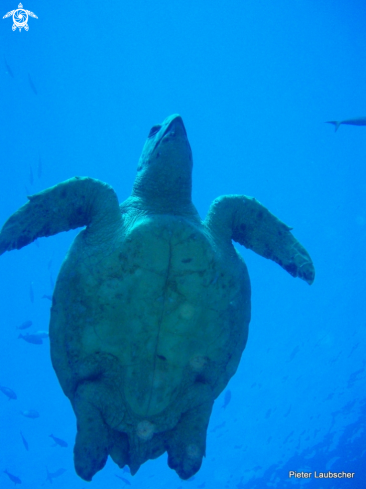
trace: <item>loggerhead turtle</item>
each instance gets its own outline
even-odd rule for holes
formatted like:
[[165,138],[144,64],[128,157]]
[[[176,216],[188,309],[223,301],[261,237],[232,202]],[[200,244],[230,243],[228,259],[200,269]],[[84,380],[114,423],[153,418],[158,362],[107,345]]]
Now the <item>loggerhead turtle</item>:
[[87,481],[105,465],[108,455],[122,468],[127,464],[134,475],[144,462],[168,451],[168,464],[184,480],[199,471],[206,448],[206,433],[213,404],[237,369],[247,339],[250,316],[250,283],[246,265],[233,246],[233,240],[276,262],[294,277],[298,276],[310,284],[314,278],[314,267],[308,254],[286,226],[255,199],[242,195],[221,196],[212,203],[207,218],[202,222],[191,200],[192,154],[181,116],[173,114],[161,124],[153,126],[142,151],[131,196],[119,206],[115,191],[108,185],[92,178],[75,177],[30,197],[28,202],[9,218],[0,233],[0,253],[27,245],[39,237],[86,226],[75,239],[60,270],[53,296],[50,324],[51,358],[62,389],[71,402],[77,419],[77,432],[74,451],[76,473]]

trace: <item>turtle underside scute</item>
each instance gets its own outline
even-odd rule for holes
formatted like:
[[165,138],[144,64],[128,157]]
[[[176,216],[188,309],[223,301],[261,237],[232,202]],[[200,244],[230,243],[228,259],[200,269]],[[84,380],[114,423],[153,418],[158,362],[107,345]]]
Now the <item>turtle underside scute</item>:
[[98,247],[87,246],[85,230],[78,236],[60,273],[54,296],[50,330],[53,364],[65,393],[70,398],[78,420],[78,434],[75,449],[75,462],[79,475],[88,480],[103,466],[109,453],[120,466],[127,464],[136,471],[142,463],[168,450],[169,464],[183,478],[189,477],[200,465],[205,449],[206,431],[213,403],[235,371],[246,342],[250,311],[250,290],[245,265],[238,259],[233,267],[224,266],[215,245],[201,227],[172,216],[147,217],[120,231],[101,258]]

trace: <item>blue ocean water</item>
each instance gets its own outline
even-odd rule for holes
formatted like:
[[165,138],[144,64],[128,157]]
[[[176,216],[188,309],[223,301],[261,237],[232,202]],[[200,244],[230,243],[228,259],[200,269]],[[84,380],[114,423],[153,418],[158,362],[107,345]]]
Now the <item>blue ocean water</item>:
[[[116,488],[129,485],[139,488],[284,488],[300,486],[319,488],[364,488],[366,477],[365,301],[366,187],[366,128],[342,124],[336,133],[326,121],[366,116],[366,38],[363,1],[257,0],[224,2],[183,0],[154,2],[149,0],[62,3],[31,0],[23,5],[39,17],[28,19],[29,30],[12,30],[12,18],[0,19],[0,148],[0,225],[26,201],[25,197],[76,175],[95,177],[112,185],[122,202],[130,194],[141,149],[151,126],[173,113],[182,114],[194,158],[193,200],[203,219],[213,199],[222,194],[244,194],[253,196],[293,229],[294,234],[310,253],[317,271],[313,286],[292,277],[277,265],[237,245],[248,267],[252,285],[252,315],[249,338],[239,369],[214,406],[208,431],[206,456],[200,471],[190,481],[183,481],[166,465],[166,455],[144,464],[133,478],[110,461],[89,485],[75,475],[72,450],[76,431],[75,417],[51,367],[48,338],[40,346],[18,339],[18,326],[31,319],[30,332],[48,329],[50,297],[58,271],[77,230],[60,234],[0,256],[0,386],[12,389],[18,397],[13,401],[0,391],[0,487],[14,487],[4,470],[21,479],[23,488],[41,487],[50,471],[66,470],[52,481],[55,487],[80,488]],[[354,472],[352,479],[315,479],[315,472]],[[17,1],[1,0],[1,16],[17,8]],[[289,471],[313,473],[309,479],[289,477]],[[50,434],[67,441],[68,447],[54,446]],[[35,409],[40,417],[32,419],[19,413]],[[228,389],[232,395],[229,403],[223,408]],[[27,451],[20,435],[29,443]]]

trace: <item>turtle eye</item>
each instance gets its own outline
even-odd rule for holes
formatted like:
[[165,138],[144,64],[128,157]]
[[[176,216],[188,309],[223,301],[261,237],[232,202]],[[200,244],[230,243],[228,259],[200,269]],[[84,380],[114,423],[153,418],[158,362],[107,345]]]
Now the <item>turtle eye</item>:
[[161,126],[162,125],[156,125],[152,127],[150,131],[148,136],[149,138],[153,136],[160,130]]

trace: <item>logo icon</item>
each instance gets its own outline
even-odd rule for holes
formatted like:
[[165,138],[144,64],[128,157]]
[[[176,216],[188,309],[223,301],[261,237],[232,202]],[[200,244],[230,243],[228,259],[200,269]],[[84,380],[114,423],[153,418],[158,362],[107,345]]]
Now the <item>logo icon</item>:
[[12,30],[15,31],[18,27],[20,32],[23,27],[27,32],[29,30],[28,21],[28,16],[38,19],[38,18],[33,12],[23,9],[23,4],[19,2],[18,9],[8,12],[4,17],[3,15],[3,19],[7,18],[11,16],[13,17],[13,21]]

